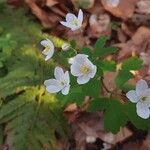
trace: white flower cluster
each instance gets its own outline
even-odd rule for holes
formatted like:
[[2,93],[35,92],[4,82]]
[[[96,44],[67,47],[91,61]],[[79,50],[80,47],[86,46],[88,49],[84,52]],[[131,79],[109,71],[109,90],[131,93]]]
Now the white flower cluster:
[[[88,82],[92,77],[93,79],[96,73],[97,69],[97,67],[96,66],[92,64],[92,62],[88,59],[88,55],[82,54],[78,54],[74,57],[69,59],[69,63],[71,64],[70,71],[73,76],[77,77],[77,83],[80,84],[84,84]],[[63,95],[67,95],[69,93],[70,87],[70,80],[69,73],[68,71],[64,72],[62,68],[58,67],[56,67],[54,73],[55,79],[50,79],[45,81],[44,84],[45,85],[48,92],[52,93],[56,93],[61,91]],[[69,28],[73,31],[77,30],[78,29],[82,26],[83,18],[83,13],[81,9],[80,8],[77,18],[74,14],[68,13],[66,16],[66,22],[62,21],[60,23],[65,26]],[[49,60],[53,55],[55,50],[54,45],[49,39],[48,39],[41,41],[41,45],[45,47],[45,48],[42,53],[45,55],[46,55],[45,61]],[[62,50],[66,51],[67,50],[70,48],[70,44],[66,43],[65,42],[62,46]]]
[[[83,84],[88,83],[90,79],[94,77],[97,71],[97,67],[88,59],[88,55],[82,54],[78,54],[74,57],[69,59],[69,63],[71,64],[70,69],[71,74],[76,77],[77,77],[77,83],[79,84]],[[134,103],[136,103],[136,110],[138,115],[142,118],[146,119],[150,117],[150,89],[147,84],[145,80],[141,80],[137,82],[136,86],[136,90],[132,90],[127,93],[126,95],[129,100]],[[58,67],[56,67],[54,73],[55,79],[50,79],[45,81],[44,83],[48,92],[53,93],[61,92],[63,95],[67,95],[69,93],[70,87],[70,80],[69,73],[68,71],[64,72],[62,68]],[[65,26],[69,28],[73,31],[74,31],[78,29],[82,26],[83,18],[83,13],[81,9],[80,8],[77,18],[74,14],[68,13],[66,16],[66,22],[62,21],[60,23]],[[55,50],[54,45],[49,39],[48,39],[41,41],[41,46],[42,44],[45,48],[42,53],[46,55],[45,60],[46,61],[50,59],[53,55]],[[62,46],[62,50],[65,51],[69,50],[71,48],[70,44],[66,43],[65,42]],[[113,4],[111,5],[115,7],[119,4],[119,0],[107,0],[107,2]]]

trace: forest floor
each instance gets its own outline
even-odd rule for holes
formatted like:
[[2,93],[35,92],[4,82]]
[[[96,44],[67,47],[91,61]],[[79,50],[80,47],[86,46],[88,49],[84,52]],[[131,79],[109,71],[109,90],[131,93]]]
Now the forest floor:
[[[118,7],[113,7],[113,4],[106,2],[106,0],[38,0],[26,0],[22,1],[18,0],[9,0],[8,4],[15,8],[23,7],[24,5],[29,8],[31,13],[36,17],[38,22],[43,26],[43,32],[45,32],[58,37],[65,40],[69,39],[73,39],[77,41],[79,46],[88,45],[93,45],[100,36],[105,35],[110,37],[110,41],[109,45],[113,45],[119,49],[119,53],[114,56],[110,56],[106,59],[117,61],[119,63],[123,61],[123,60],[132,56],[138,56],[142,59],[144,63],[144,67],[139,71],[135,72],[135,78],[129,82],[135,83],[138,79],[142,78],[148,81],[150,85],[150,0],[120,0]],[[81,150],[85,148],[85,146],[87,150],[99,150],[100,148],[122,150],[150,150],[150,135],[146,132],[140,130],[136,130],[130,123],[127,127],[121,129],[119,133],[115,135],[105,132],[102,125],[103,120],[102,119],[101,114],[97,113],[89,114],[80,113],[74,104],[70,104],[65,110],[67,119],[71,124],[74,137],[78,142],[76,145],[77,149]],[[84,14],[84,22],[81,30],[73,32],[62,26],[59,22],[64,19],[66,14],[69,12],[77,14],[79,6],[83,10]],[[112,89],[115,88],[114,81],[116,74],[112,72],[108,72],[110,73],[105,74],[104,81],[108,89]],[[92,139],[95,134],[97,137],[96,141],[92,143]],[[60,139],[59,143],[62,148],[64,143]],[[74,146],[74,141],[71,141],[72,147]],[[90,132],[91,136],[87,137]],[[97,124],[101,124],[101,126],[97,126]]]

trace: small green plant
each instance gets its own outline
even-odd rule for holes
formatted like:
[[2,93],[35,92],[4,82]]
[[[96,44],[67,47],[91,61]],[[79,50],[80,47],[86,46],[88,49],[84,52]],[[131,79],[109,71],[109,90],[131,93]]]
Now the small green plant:
[[[120,130],[121,127],[125,126],[128,122],[132,122],[137,128],[150,131],[150,119],[149,121],[150,113],[150,89],[147,84],[146,81],[142,80],[138,81],[136,86],[136,90],[132,90],[133,86],[128,84],[128,80],[134,77],[132,72],[142,68],[143,63],[141,59],[137,57],[131,57],[123,61],[120,68],[117,70],[117,63],[113,61],[109,61],[105,59],[108,55],[117,53],[117,49],[112,46],[106,46],[109,39],[108,37],[101,36],[97,41],[94,48],[83,47],[82,49],[78,48],[71,43],[65,44],[67,47],[66,51],[64,51],[63,46],[61,51],[54,50],[54,45],[47,40],[44,40],[40,43],[45,46],[44,53],[46,52],[48,58],[53,60],[57,62],[54,73],[54,78],[48,79],[44,83],[48,92],[53,93],[57,93],[57,96],[63,104],[74,102],[80,105],[84,102],[85,97],[89,96],[90,103],[87,111],[93,112],[94,111],[104,111],[104,124],[106,131],[116,133]],[[109,97],[105,97],[101,94],[101,90],[104,86],[106,88],[103,81],[103,77],[105,73],[110,71],[117,72],[117,75],[115,81],[117,89],[114,91],[107,90]],[[79,10],[78,18],[74,14],[68,13],[66,16],[66,22],[59,22],[63,25],[69,28],[73,31],[77,30],[82,27],[83,18],[83,14],[82,10]],[[118,99],[117,91],[121,90],[122,92],[123,99]],[[132,103],[137,103],[136,105]],[[45,41],[45,45],[43,44]]]

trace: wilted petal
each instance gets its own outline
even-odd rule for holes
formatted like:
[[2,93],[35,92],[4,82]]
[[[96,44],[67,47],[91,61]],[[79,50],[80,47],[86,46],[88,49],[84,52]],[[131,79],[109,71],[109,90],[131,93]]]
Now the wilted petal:
[[63,87],[61,86],[60,82],[59,82],[55,79],[48,79],[50,80],[46,80],[44,83],[45,87],[46,85],[46,90],[51,93],[56,93],[62,90]]
[[87,83],[90,79],[87,75],[83,76],[79,76],[77,79],[77,83],[79,84],[83,84]]
[[148,106],[147,105],[140,102],[139,101],[136,105],[137,112],[138,116],[139,116],[144,119],[148,119],[150,116],[150,110]]
[[136,91],[139,96],[141,96],[143,94],[143,90],[144,92],[147,88],[148,90],[148,86],[146,81],[142,79],[138,81],[136,85]]
[[63,91],[61,91],[63,95],[67,95],[68,94],[70,89],[70,85],[66,86],[66,87],[61,90]]
[[129,100],[134,103],[137,103],[139,100],[139,98],[135,90],[130,90],[132,91],[129,91],[126,95]]
[[78,15],[78,20],[80,24],[81,25],[83,21],[83,12],[80,8]]

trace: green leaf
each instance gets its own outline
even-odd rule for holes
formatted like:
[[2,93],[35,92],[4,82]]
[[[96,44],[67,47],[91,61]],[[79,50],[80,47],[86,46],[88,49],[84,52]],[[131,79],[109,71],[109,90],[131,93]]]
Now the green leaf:
[[[28,90],[7,104],[2,107],[0,111],[1,116],[0,117],[0,124],[6,124],[7,122],[7,126],[4,126],[4,130],[8,132],[5,136],[5,140],[8,144],[11,149],[16,150],[16,149],[23,150],[28,150],[26,149],[33,150],[36,146],[36,149],[40,149],[44,147],[48,149],[56,149],[55,144],[56,146],[55,139],[55,131],[57,130],[61,136],[65,135],[64,131],[64,126],[65,122],[61,116],[59,115],[63,112],[59,113],[58,112],[59,106],[56,99],[52,95],[48,94],[48,95],[40,92],[38,88],[32,88],[32,90]],[[10,143],[9,141],[9,137],[11,136],[12,138]],[[40,101],[42,101],[42,105],[40,105]]]
[[92,56],[92,54],[91,49],[87,47],[84,47],[81,49],[81,53],[91,56]]
[[85,95],[84,95],[82,91],[82,87],[80,86],[76,86],[78,87],[72,87],[70,90],[68,95],[66,96],[60,93],[57,94],[57,97],[62,105],[63,105],[74,102],[75,103],[78,105],[81,105],[83,103]]
[[106,37],[100,37],[97,41],[95,45],[95,55],[94,53],[95,57],[100,57],[112,54],[116,52],[117,52],[117,48],[111,46],[111,47],[104,48],[106,47],[104,47],[108,38]]
[[123,110],[124,108],[125,113],[127,116],[129,120],[136,128],[148,131],[150,131],[150,119],[143,119],[138,116],[136,112],[136,105],[132,103],[128,102],[130,103],[125,104]]
[[103,110],[107,109],[108,105],[109,99],[105,98],[97,98],[99,99],[95,99],[91,101],[89,106],[87,110],[89,112],[103,111]]
[[105,36],[101,36],[96,42],[95,47],[95,51],[99,51],[99,49],[104,47],[106,43],[109,38]]
[[101,89],[101,81],[94,78],[92,79],[90,79],[90,81],[82,86],[82,92],[86,95],[84,96],[98,97],[99,97],[99,96]]
[[105,71],[112,71],[112,72],[116,71],[116,63],[113,61],[104,60],[102,61],[101,61],[97,64]]
[[121,88],[122,86],[123,88],[123,86],[129,79],[133,78],[133,76],[130,72],[125,70],[124,72],[124,70],[120,70],[115,80],[117,86]]
[[109,103],[109,105],[104,115],[104,126],[107,132],[117,133],[120,129],[122,127],[127,123],[127,118],[123,111],[123,107],[121,103],[119,101],[115,100],[110,100]]
[[126,59],[122,64],[122,70],[136,70],[141,69],[143,61],[139,58],[137,57],[133,57]]

